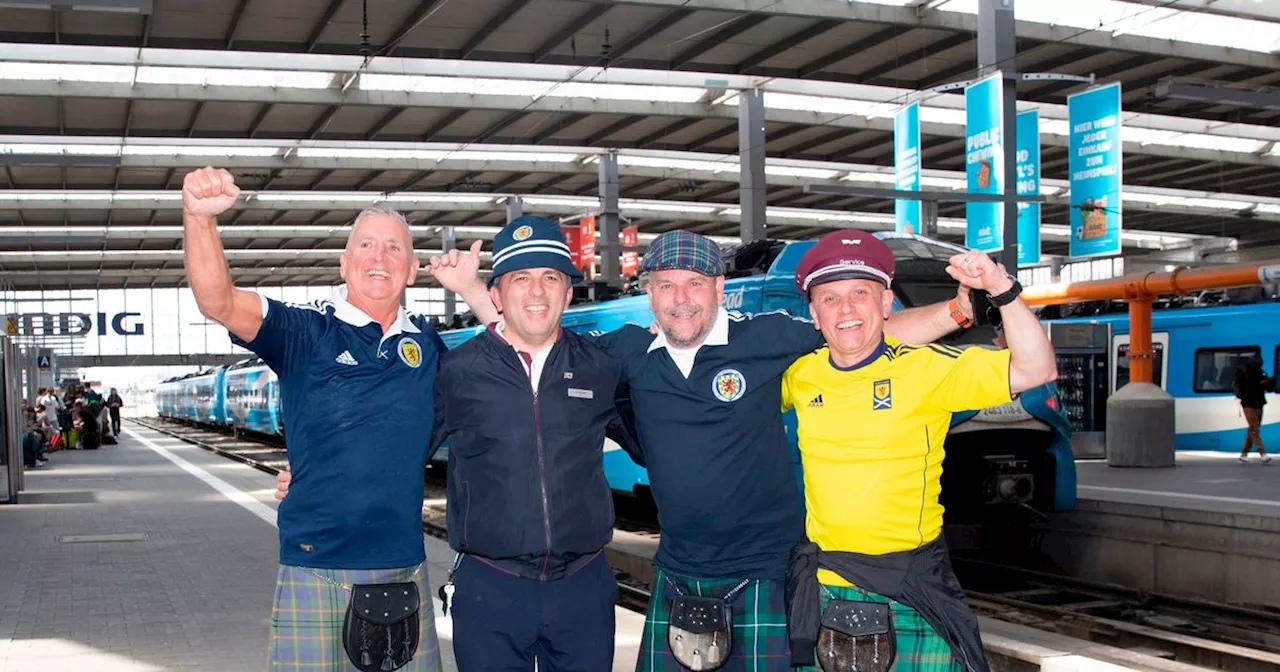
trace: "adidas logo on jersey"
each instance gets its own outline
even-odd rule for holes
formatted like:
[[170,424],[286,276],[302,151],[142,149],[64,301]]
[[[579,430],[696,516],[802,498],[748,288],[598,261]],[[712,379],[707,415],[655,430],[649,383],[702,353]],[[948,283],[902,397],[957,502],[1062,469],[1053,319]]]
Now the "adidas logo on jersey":
[[812,408],[815,407],[824,407],[823,399],[823,395],[819,394],[808,403],[808,407]]
[[352,366],[358,365],[358,361],[353,357],[349,351],[345,351],[336,358],[335,362],[342,364]]

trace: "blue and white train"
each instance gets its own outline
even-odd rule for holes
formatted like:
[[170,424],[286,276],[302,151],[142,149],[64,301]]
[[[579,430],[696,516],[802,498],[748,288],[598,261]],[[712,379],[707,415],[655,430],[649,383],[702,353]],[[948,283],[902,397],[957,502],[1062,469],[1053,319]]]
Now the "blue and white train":
[[[1262,302],[1249,304],[1157,309],[1152,314],[1153,381],[1175,398],[1176,450],[1239,451],[1243,446],[1246,424],[1233,388],[1235,373],[1248,357],[1261,355],[1266,372],[1274,378],[1280,373],[1280,303]],[[1109,325],[1111,329],[1109,391],[1113,392],[1128,382],[1129,319],[1127,313],[1049,320],[1054,323],[1093,323]],[[1280,397],[1273,393],[1267,395],[1268,406],[1263,418],[1262,436],[1264,445],[1280,448],[1280,411],[1276,405]]]
[[232,365],[215,368],[164,381],[155,390],[155,404],[160,417],[219,427],[225,426],[271,435],[283,436],[283,426],[280,408],[278,380],[276,374],[259,359],[248,359]]

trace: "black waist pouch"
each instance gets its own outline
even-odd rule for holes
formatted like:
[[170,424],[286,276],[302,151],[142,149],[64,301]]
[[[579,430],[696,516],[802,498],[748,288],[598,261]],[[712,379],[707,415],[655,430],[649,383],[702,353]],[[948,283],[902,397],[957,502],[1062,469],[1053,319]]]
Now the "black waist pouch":
[[413,581],[381,584],[355,584],[351,586],[350,598],[343,625],[343,646],[349,658],[356,667],[364,672],[387,672],[401,668],[412,660],[419,644],[419,627],[420,597],[417,585]]
[[817,646],[816,658],[823,672],[835,672],[839,670],[858,670],[862,672],[882,672],[890,669],[896,654],[895,638],[889,604],[831,599],[823,612]]

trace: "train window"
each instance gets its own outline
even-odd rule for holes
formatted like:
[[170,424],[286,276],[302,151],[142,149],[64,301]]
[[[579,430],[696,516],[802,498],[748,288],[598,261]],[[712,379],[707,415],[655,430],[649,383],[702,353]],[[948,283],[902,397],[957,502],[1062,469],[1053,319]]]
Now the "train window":
[[1238,346],[1223,348],[1207,348],[1197,349],[1195,354],[1194,391],[1198,393],[1228,393],[1233,392],[1235,374],[1247,358],[1260,354],[1260,348],[1256,346]]
[[[1115,389],[1119,389],[1128,384],[1130,376],[1129,347],[1128,343],[1117,345],[1115,373]],[[1163,369],[1164,345],[1163,343],[1153,341],[1152,372],[1152,381],[1156,386],[1163,387],[1162,377]]]

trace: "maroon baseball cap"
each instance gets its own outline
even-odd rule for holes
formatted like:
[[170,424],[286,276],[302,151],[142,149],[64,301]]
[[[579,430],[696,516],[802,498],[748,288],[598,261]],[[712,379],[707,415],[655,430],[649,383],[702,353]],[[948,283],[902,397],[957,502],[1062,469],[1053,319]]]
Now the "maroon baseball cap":
[[822,283],[850,279],[865,279],[881,282],[887,289],[892,281],[895,270],[893,251],[883,242],[868,232],[859,230],[842,230],[828,234],[820,239],[802,258],[798,264],[795,279],[798,289],[807,296],[811,288]]

